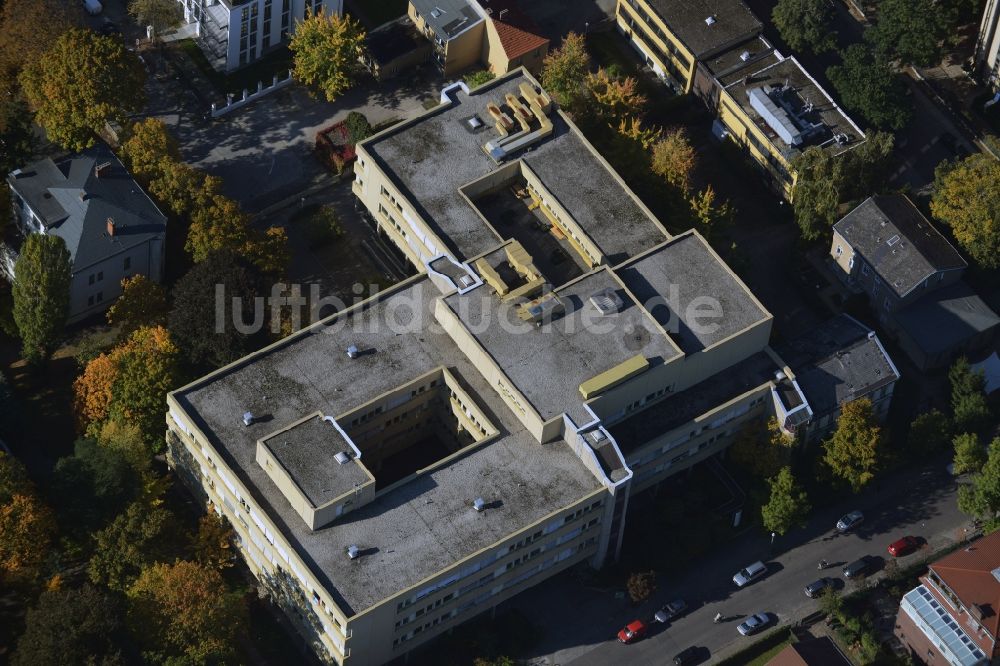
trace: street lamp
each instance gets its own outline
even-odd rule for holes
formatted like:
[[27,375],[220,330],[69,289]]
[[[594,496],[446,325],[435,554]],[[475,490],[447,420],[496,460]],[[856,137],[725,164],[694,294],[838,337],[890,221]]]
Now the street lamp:
[[585,22],[585,34],[588,34],[589,30],[589,22]]

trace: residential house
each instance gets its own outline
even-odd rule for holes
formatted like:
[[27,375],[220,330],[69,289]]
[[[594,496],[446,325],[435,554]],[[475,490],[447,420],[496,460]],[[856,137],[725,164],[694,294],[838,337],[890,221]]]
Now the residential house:
[[871,196],[834,225],[830,252],[836,274],[853,290],[866,296],[879,321],[920,369],[948,366],[955,356],[985,348],[993,339],[1000,319],[961,279],[967,264],[958,252],[904,194]]
[[520,9],[516,0],[411,0],[408,7],[408,16],[414,24],[433,44],[433,60],[447,78],[481,65],[498,76],[522,67],[537,73],[548,50],[549,41]]
[[108,308],[120,295],[122,278],[141,274],[158,283],[163,278],[166,218],[106,145],[98,144],[82,153],[57,161],[46,159],[16,170],[7,176],[15,212],[22,234],[41,233],[62,237],[69,251],[72,264],[70,293],[69,322],[73,322],[101,312]]
[[1000,659],[997,642],[1000,635],[1000,532],[995,532],[976,540],[929,565],[927,573],[920,577],[918,585],[903,596],[896,618],[894,633],[916,662],[929,665],[946,664],[957,666],[984,666]]
[[310,13],[341,14],[344,0],[177,0],[182,4],[185,23],[191,26],[197,41],[211,65],[221,72],[231,72],[252,63],[282,44],[286,44],[296,25]]

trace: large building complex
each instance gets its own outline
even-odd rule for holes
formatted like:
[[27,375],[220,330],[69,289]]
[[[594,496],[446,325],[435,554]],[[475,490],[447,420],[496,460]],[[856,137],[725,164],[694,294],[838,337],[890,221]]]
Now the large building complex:
[[763,26],[742,0],[713,0],[704,3],[691,0],[617,0],[616,28],[663,81],[679,93],[695,93],[718,118],[714,130],[719,138],[732,138],[757,163],[772,190],[791,200],[795,177],[791,162],[804,150],[814,145],[838,155],[865,141],[865,133],[847,116],[795,58],[781,54],[762,36]]
[[253,62],[276,47],[286,42],[295,29],[295,25],[309,13],[342,13],[343,0],[177,0],[182,4],[185,23],[193,26],[196,39],[213,67],[221,71],[230,72]]
[[[320,655],[335,663],[365,665],[387,662],[567,567],[586,562],[596,568],[619,555],[631,495],[722,451],[745,423],[774,415],[791,433],[810,423],[810,395],[798,384],[796,372],[768,345],[773,317],[697,232],[670,235],[523,68],[471,91],[461,82],[443,91],[440,106],[359,143],[353,188],[381,231],[419,271],[419,275],[170,394],[168,441],[172,463],[235,528],[250,568],[273,592]],[[830,392],[845,378],[812,379],[812,390]]]

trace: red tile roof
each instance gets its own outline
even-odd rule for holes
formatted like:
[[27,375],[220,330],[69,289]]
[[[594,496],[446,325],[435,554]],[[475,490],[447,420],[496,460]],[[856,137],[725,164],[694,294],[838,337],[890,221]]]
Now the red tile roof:
[[996,638],[1000,629],[1000,580],[992,573],[996,569],[1000,569],[1000,532],[995,532],[969,544],[966,548],[958,550],[931,564],[930,568],[945,585],[952,590],[966,608],[976,605],[983,611],[982,625]]
[[480,4],[487,12],[491,12],[490,17],[497,32],[502,46],[508,58],[512,60],[543,46],[549,44],[549,39],[540,35],[540,31],[533,21],[522,12],[515,0],[481,0]]

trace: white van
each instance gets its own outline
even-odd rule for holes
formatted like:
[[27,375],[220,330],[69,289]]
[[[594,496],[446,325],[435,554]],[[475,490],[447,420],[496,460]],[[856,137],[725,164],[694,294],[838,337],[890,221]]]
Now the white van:
[[101,13],[103,9],[102,3],[98,0],[83,0],[84,7],[88,14],[93,15],[97,15]]

